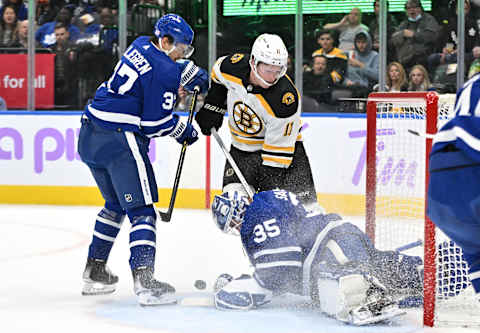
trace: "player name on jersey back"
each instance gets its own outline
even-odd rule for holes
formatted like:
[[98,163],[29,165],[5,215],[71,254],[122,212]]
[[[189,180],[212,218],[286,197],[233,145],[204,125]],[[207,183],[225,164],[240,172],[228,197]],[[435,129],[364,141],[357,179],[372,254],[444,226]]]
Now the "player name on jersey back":
[[140,52],[131,45],[127,50],[124,55],[139,72],[141,76],[142,75],[150,71],[152,68],[150,64]]

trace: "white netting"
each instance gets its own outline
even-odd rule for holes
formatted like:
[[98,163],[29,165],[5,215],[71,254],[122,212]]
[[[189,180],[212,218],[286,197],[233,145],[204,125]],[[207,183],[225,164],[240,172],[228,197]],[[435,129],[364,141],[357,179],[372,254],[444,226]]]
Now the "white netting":
[[[395,97],[391,99],[379,99],[376,103],[377,112],[376,123],[376,172],[375,239],[376,247],[383,250],[392,250],[424,239],[425,185],[426,147],[425,141],[426,127],[426,100],[418,98],[411,99]],[[437,255],[436,260],[437,272],[435,308],[435,325],[480,325],[480,303],[474,299],[467,273],[468,269],[462,258],[460,249],[453,246],[448,238],[436,228]],[[440,95],[438,103],[437,127],[442,126],[453,114],[455,95]],[[424,251],[423,246],[416,246],[404,252],[406,254],[423,256]],[[420,134],[420,136],[412,134],[409,130]]]

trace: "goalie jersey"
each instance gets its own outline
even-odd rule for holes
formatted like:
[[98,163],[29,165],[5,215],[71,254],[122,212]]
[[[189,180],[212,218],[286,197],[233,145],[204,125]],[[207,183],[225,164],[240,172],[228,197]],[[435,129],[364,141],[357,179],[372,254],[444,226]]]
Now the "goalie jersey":
[[283,168],[288,168],[292,162],[296,140],[301,141],[300,129],[301,125],[300,115],[301,111],[301,103],[299,94],[289,77],[285,75],[274,85],[267,89],[251,85],[247,80],[251,70],[249,62],[250,54],[237,54],[219,58],[213,67],[211,74],[212,86],[218,86],[215,93],[222,96],[215,96],[219,103],[227,105],[229,129],[231,133],[233,146],[243,151],[250,152],[260,151],[264,165]]
[[[438,132],[434,137],[431,157],[437,152],[444,150],[448,146],[454,146],[456,149],[464,151],[471,160],[477,163],[480,162],[480,143],[479,145],[480,136],[480,75],[477,74],[464,84],[464,85],[457,93],[455,105],[455,117],[446,123]],[[457,161],[451,160],[445,167],[450,167],[459,166],[466,163],[471,163],[471,161]]]
[[[241,231],[242,242],[251,262],[255,268],[255,277],[263,287],[278,293],[287,292],[309,295],[311,270],[321,260],[337,260],[326,253],[325,249],[332,232],[342,226],[341,230],[345,231],[354,226],[342,220],[338,214],[332,214],[324,215],[316,212],[307,214],[305,210],[293,193],[282,190],[260,192],[255,195],[255,199],[247,209]],[[342,246],[346,245],[351,239],[346,233],[342,238]],[[358,253],[362,252],[357,248]]]
[[127,49],[116,66],[113,73],[108,81],[101,84],[97,91],[93,102],[87,106],[85,111],[86,115],[105,128],[118,131],[124,130],[140,133],[148,137],[163,136],[170,134],[177,122],[171,115],[175,105],[181,77],[181,66],[172,60],[162,51],[150,42],[150,37],[143,36],[136,39]]
[[293,193],[283,190],[257,192],[253,201],[247,208],[241,230],[242,243],[251,263],[255,269],[254,276],[261,286],[278,294],[288,292],[306,296],[311,295],[313,286],[320,274],[335,279],[342,275],[355,274],[373,274],[389,288],[404,289],[421,289],[422,283],[419,277],[418,268],[423,263],[420,257],[402,255],[395,251],[378,251],[366,234],[354,225],[344,220],[337,214],[322,214],[318,212],[307,213]]

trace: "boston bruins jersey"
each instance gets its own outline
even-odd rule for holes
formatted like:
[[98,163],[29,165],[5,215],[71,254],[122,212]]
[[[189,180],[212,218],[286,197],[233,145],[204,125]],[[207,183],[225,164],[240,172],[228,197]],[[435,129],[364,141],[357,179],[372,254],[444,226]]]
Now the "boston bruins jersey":
[[267,89],[255,86],[249,83],[248,78],[251,70],[249,63],[250,55],[237,53],[233,55],[219,58],[213,67],[211,77],[214,82],[225,86],[229,126],[232,137],[232,145],[241,150],[251,152],[261,151],[263,164],[274,167],[288,168],[292,162],[296,141],[301,139],[300,129],[301,125],[301,105],[299,93],[290,78],[285,75],[273,86]]

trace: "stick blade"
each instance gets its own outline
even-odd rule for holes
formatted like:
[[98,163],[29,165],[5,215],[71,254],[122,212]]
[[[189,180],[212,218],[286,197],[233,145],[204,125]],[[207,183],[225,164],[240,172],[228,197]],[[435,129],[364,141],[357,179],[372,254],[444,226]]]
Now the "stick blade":
[[165,222],[170,222],[171,218],[171,212],[163,212],[158,210],[158,212],[162,221]]

